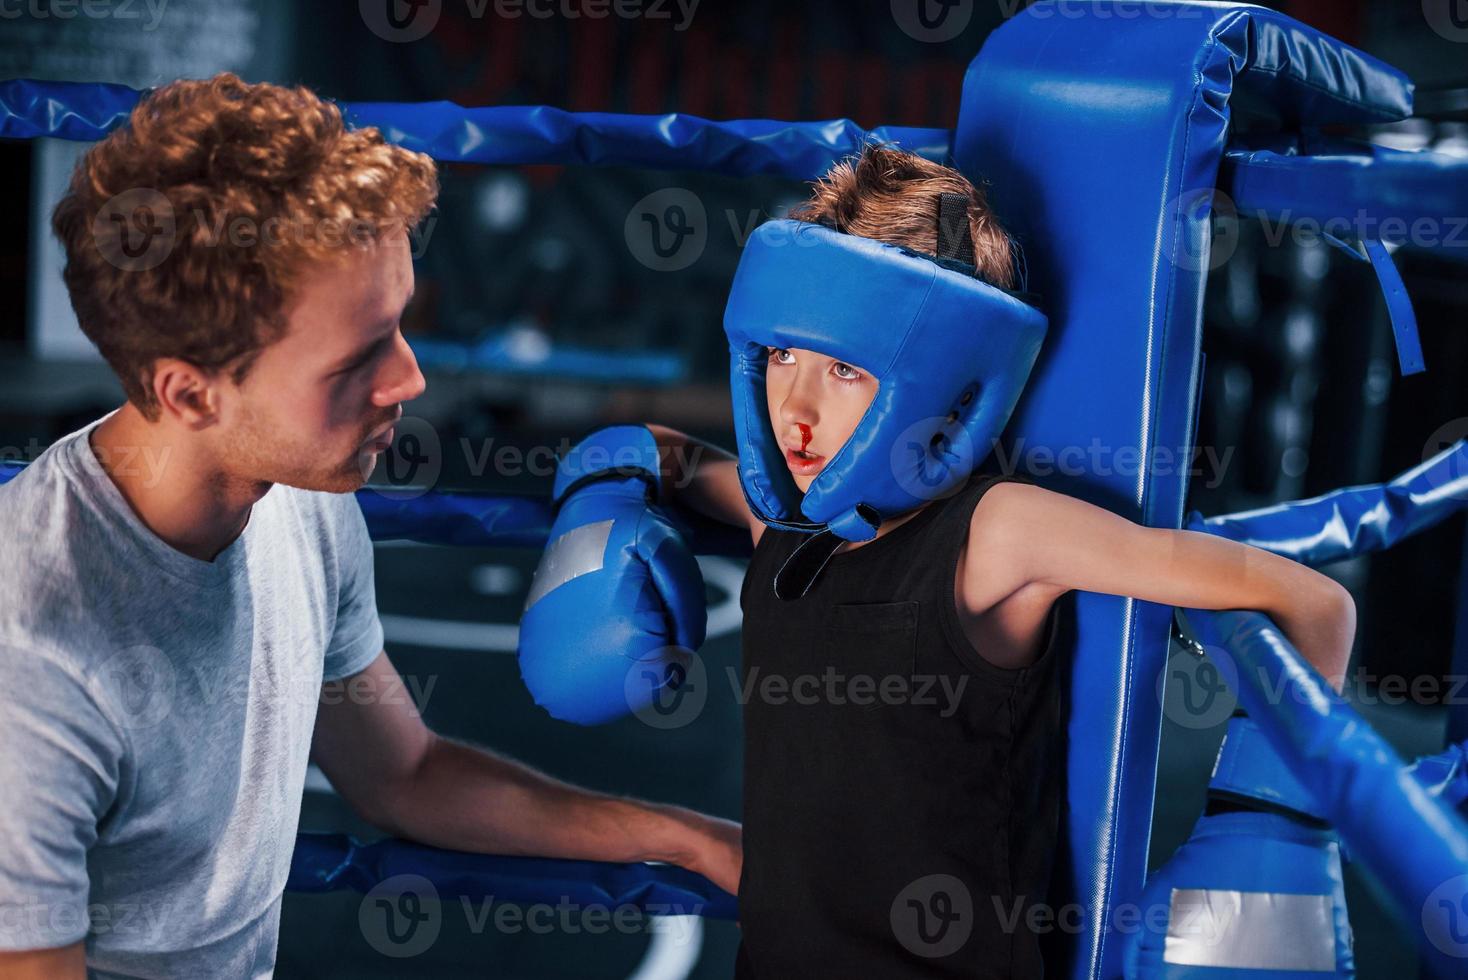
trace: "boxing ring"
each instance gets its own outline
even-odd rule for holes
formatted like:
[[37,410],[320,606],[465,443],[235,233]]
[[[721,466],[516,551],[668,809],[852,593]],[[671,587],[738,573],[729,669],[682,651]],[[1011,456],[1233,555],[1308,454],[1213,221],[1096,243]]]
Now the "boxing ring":
[[[1241,214],[1282,220],[1364,213],[1381,222],[1468,213],[1468,162],[1327,138],[1322,128],[1406,119],[1412,112],[1412,84],[1401,72],[1276,12],[1241,4],[1155,3],[1148,17],[1116,16],[1123,3],[1040,4],[1024,10],[991,35],[968,69],[956,129],[861,128],[847,120],[793,122],[567,112],[547,107],[363,103],[342,106],[353,124],[378,126],[388,139],[445,161],[657,168],[812,180],[870,138],[884,139],[992,182],[989,200],[1029,254],[1030,286],[1046,303],[1051,331],[1002,443],[1007,459],[1099,442],[1152,461],[1163,450],[1191,458],[1202,384],[1202,312],[1214,192],[1226,192]],[[1311,792],[1350,855],[1369,870],[1436,976],[1468,974],[1468,825],[1419,768],[1415,773],[1258,612],[1187,610],[1185,616],[1203,655],[1230,666],[1236,695],[1296,780]],[[1123,976],[1134,932],[1118,926],[1117,910],[1143,900],[1163,717],[1159,685],[1166,675],[1175,613],[1170,606],[1079,592],[1066,630],[1061,677],[1069,692],[1061,840],[1048,904],[1078,908],[1077,928],[1051,932],[1046,956],[1057,976],[1103,980]],[[1468,443],[1461,441],[1390,481],[1235,515],[1184,515],[1187,467],[1142,466],[1056,475],[1044,484],[1147,525],[1219,533],[1315,566],[1385,548],[1468,507]],[[364,847],[341,835],[301,834],[288,888],[367,890],[399,874],[422,875],[445,897],[574,898],[671,914],[734,917],[735,899],[683,869],[457,854],[395,840]],[[372,537],[449,545],[544,549],[552,516],[548,500],[425,490],[404,500],[369,487],[357,492]],[[120,86],[9,81],[0,84],[0,137],[94,140],[124,122],[139,93]],[[1403,374],[1425,371],[1412,308],[1386,247],[1403,244],[1385,233],[1337,243],[1370,266],[1383,286]],[[748,534],[678,509],[671,515],[700,554],[748,556]],[[0,464],[0,482],[17,469]]]

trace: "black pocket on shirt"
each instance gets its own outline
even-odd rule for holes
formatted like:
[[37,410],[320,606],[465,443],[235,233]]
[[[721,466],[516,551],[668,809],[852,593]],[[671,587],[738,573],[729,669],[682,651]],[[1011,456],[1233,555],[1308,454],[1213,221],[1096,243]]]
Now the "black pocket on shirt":
[[831,608],[825,621],[823,662],[837,673],[831,684],[821,685],[839,704],[859,710],[874,710],[906,700],[915,663],[919,602],[910,601],[837,604]]
[[885,631],[892,630],[905,630],[915,633],[919,602],[910,600],[904,601],[873,603],[839,603],[831,607],[826,623],[829,628]]

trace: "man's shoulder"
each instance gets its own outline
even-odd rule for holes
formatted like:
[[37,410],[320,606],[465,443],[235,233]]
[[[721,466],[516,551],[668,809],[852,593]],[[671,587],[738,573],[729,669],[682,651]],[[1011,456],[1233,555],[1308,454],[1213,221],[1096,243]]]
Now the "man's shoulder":
[[0,485],[0,515],[14,516],[59,504],[58,493],[66,490],[70,482],[62,462],[65,446],[58,444],[50,447],[33,460],[20,466],[11,478]]
[[75,525],[88,523],[100,505],[97,500],[98,489],[89,478],[77,457],[79,439],[84,438],[87,427],[59,438],[0,486],[0,528],[6,529],[7,573],[16,573],[22,551],[30,552],[25,556],[33,561],[44,559],[65,543]]
[[54,453],[48,450],[0,487],[0,528],[5,529],[5,573],[0,578],[0,635],[9,616],[21,605],[35,606],[56,602],[66,603],[66,587],[80,569],[72,546],[78,537],[94,534],[79,488],[67,476]]

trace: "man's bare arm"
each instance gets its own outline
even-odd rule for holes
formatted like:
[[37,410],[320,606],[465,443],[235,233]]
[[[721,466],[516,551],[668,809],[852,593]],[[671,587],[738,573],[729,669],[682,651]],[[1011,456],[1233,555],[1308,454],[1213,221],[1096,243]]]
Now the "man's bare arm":
[[85,980],[86,970],[84,945],[82,940],[64,947],[16,952],[0,952],[0,980]]
[[475,852],[625,862],[656,860],[675,863],[705,875],[730,892],[737,891],[741,853],[739,824],[680,807],[625,799],[574,787],[492,752],[437,736],[427,728],[385,651],[358,675],[323,685],[311,755],[340,794],[368,822],[393,835],[439,847]]

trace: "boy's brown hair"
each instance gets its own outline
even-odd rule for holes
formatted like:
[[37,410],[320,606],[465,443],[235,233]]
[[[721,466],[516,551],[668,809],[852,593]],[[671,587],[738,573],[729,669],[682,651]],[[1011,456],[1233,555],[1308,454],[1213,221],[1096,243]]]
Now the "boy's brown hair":
[[866,144],[856,161],[842,160],[814,185],[811,199],[791,210],[790,219],[814,222],[832,221],[841,231],[930,254],[936,253],[940,193],[961,194],[968,202],[967,214],[974,251],[971,261],[983,281],[1013,289],[1017,275],[1009,238],[988,206],[983,192],[956,170],[903,151],[877,144]]
[[387,143],[375,127],[347,130],[337,107],[305,88],[249,83],[225,72],[210,79],[176,81],[143,96],[124,125],[88,150],[77,166],[51,223],[66,252],[65,280],[80,326],[117,374],[129,400],[151,421],[159,416],[150,376],[156,359],[176,356],[210,372],[228,367],[234,383],[242,383],[260,350],[285,334],[287,308],[298,285],[316,264],[415,227],[431,208],[439,191],[435,164],[428,156]]

